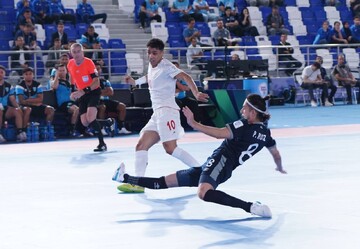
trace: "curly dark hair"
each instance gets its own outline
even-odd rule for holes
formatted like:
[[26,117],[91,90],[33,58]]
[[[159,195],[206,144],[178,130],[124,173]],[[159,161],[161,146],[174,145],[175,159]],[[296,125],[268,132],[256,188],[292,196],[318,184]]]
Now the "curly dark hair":
[[147,47],[153,48],[163,51],[165,46],[164,42],[160,39],[156,38],[153,38],[149,40],[147,44]]

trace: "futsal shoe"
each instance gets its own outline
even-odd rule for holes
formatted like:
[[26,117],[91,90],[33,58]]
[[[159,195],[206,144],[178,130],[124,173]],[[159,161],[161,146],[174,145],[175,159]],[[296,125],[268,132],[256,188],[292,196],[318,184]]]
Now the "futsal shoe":
[[132,132],[128,130],[124,127],[122,127],[122,128],[118,130],[118,134],[131,134]]
[[92,151],[97,152],[103,152],[107,151],[107,147],[105,143],[104,144],[100,144]]
[[251,205],[250,210],[251,214],[256,215],[267,218],[271,218],[272,216],[272,214],[270,208],[266,205],[259,203],[261,202],[256,201]]
[[122,162],[115,172],[112,178],[113,181],[121,182],[121,184],[124,180],[125,168],[124,162],[123,164]]
[[140,186],[135,185],[127,183],[125,183],[123,184],[118,186],[117,189],[122,192],[127,193],[144,193],[144,188]]
[[113,137],[115,136],[115,119],[111,118],[108,118],[107,121],[108,121],[108,125],[110,130],[110,136]]

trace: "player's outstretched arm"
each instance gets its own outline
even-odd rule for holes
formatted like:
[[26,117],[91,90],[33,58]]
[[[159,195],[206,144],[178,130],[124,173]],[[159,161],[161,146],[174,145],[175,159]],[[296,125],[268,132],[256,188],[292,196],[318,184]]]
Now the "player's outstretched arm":
[[273,146],[269,148],[268,149],[272,156],[277,167],[276,166],[276,170],[283,174],[287,174],[287,172],[283,169],[282,165],[282,161],[280,153],[276,146],[277,145]]

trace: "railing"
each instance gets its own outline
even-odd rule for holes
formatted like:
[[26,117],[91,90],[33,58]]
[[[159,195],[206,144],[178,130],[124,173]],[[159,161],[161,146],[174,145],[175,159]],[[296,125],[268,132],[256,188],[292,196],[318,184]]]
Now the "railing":
[[[147,49],[143,48],[123,49],[112,49],[90,50],[85,50],[85,52],[94,51],[92,52],[102,51],[105,63],[107,65],[110,79],[119,79],[119,76],[123,76],[132,72],[143,74],[146,70],[148,64],[147,59]],[[286,69],[282,64],[283,62],[279,60],[279,49],[285,46],[230,46],[226,48],[222,47],[206,47],[206,59],[214,60],[215,59],[224,59],[225,49],[227,55],[231,51],[243,51],[245,56],[249,59],[255,59],[257,58],[268,59],[269,65],[269,71],[273,72],[272,76],[279,77],[281,71]],[[330,44],[328,45],[306,45],[288,46],[297,50],[299,55],[294,54],[293,57],[302,62],[302,67],[310,64],[315,61],[317,49],[327,49],[328,53],[322,55],[324,58],[324,66],[327,70],[337,64],[336,56],[343,52],[343,48],[357,48],[359,44],[345,45]],[[22,51],[33,55],[30,64],[34,69],[35,75],[37,79],[48,80],[47,68],[45,66],[45,55],[53,50],[40,51],[36,50],[34,51]],[[176,60],[181,64],[186,64],[186,52],[187,48],[177,47],[166,47],[165,52],[167,58],[172,57],[171,60]],[[21,53],[18,51],[0,51],[0,64],[8,68],[8,75],[13,75],[11,65],[10,55],[14,53]],[[359,62],[355,60],[350,67],[353,68],[358,68]],[[260,52],[267,49],[268,53],[261,52],[256,54],[252,53],[255,48]],[[358,51],[353,58],[359,58]],[[68,50],[62,50],[61,53],[68,53]],[[129,55],[138,54],[134,58]]]

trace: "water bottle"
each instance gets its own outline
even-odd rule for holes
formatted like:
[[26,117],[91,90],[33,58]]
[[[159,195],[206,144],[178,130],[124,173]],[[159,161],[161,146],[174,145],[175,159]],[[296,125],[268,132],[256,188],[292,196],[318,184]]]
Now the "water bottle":
[[33,130],[32,128],[32,142],[38,142],[39,140],[39,128],[38,124],[34,124],[33,122],[32,126]]
[[47,126],[42,126],[39,128],[40,132],[40,140],[43,141],[48,141],[48,130]]
[[48,137],[48,141],[54,141],[55,139],[54,131],[54,127],[49,120],[47,125]]
[[26,130],[27,140],[27,142],[31,142],[32,140],[32,129],[29,123]]

